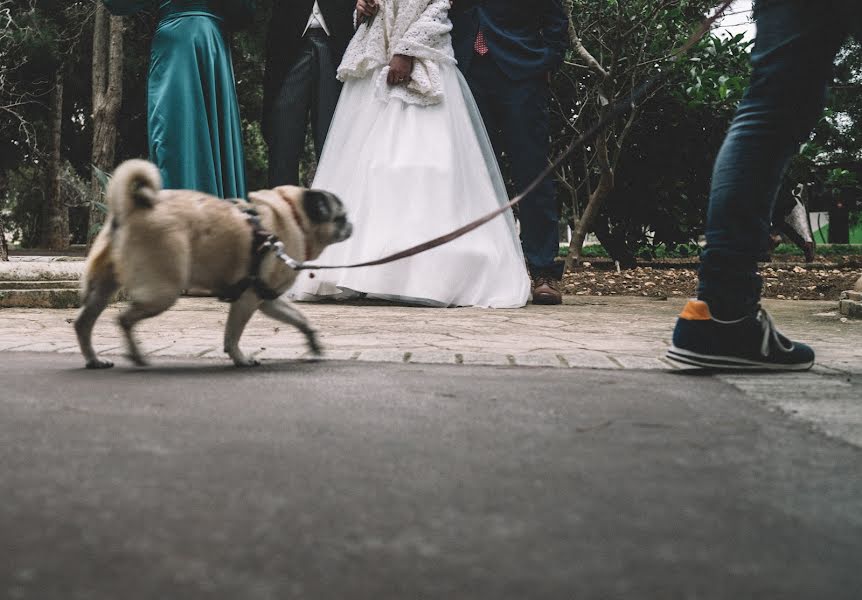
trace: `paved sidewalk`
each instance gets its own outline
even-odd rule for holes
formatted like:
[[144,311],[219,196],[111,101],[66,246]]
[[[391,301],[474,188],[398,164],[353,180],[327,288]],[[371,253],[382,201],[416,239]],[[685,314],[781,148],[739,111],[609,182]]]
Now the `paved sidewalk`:
[[[568,298],[564,307],[530,306],[517,310],[451,309],[422,308],[379,304],[300,304],[302,309],[319,329],[328,359],[384,362],[617,369],[672,369],[676,367],[664,359],[675,317],[683,305],[683,300],[662,301],[619,297]],[[766,301],[766,305],[785,334],[813,343],[817,351],[819,368],[830,373],[862,373],[862,322],[842,319],[834,302]],[[208,298],[182,298],[173,309],[140,325],[137,331],[143,348],[151,356],[225,358],[221,348],[221,338],[228,306]],[[78,353],[71,322],[77,310],[4,309],[0,311],[0,351],[58,352]],[[242,348],[264,360],[300,359],[307,356],[303,337],[292,329],[259,314],[252,319],[242,339]],[[109,307],[97,325],[94,338],[98,350],[109,356],[123,354],[122,339],[114,321],[122,305]]]

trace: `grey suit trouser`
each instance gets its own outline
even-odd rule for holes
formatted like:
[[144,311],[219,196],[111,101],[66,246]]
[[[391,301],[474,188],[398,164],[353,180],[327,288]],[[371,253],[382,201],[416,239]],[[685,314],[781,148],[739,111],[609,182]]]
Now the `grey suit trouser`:
[[300,160],[304,152],[307,126],[310,118],[314,148],[319,159],[339,97],[341,85],[336,78],[337,65],[334,61],[326,33],[319,29],[310,29],[304,37],[302,47],[295,61],[288,71],[267,118],[269,125],[269,184],[273,187],[286,184],[298,186]]

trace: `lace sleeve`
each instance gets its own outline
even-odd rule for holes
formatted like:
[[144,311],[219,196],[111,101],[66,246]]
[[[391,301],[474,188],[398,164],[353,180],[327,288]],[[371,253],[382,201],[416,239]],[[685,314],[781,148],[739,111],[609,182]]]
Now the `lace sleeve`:
[[402,36],[393,44],[392,53],[411,56],[417,59],[424,59],[454,62],[449,33],[453,27],[448,15],[450,4],[449,0],[426,0],[426,5],[420,14],[409,26]]
[[410,22],[392,44],[391,53],[414,57],[414,65],[409,83],[405,86],[395,86],[390,91],[391,95],[413,104],[426,105],[436,104],[443,101],[444,96],[441,72],[441,63],[455,63],[450,36],[452,25],[448,16],[449,0],[413,0]]

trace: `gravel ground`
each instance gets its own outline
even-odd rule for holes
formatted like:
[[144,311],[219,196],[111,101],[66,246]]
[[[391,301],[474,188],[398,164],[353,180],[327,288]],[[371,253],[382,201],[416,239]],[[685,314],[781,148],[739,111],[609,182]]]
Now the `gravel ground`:
[[[564,276],[564,292],[570,295],[609,295],[655,297],[660,298],[693,296],[697,285],[697,261],[686,262],[649,263],[630,270],[617,271],[613,264],[606,262],[586,262],[578,269]],[[818,262],[808,265],[789,262],[764,264],[760,270],[764,281],[763,296],[767,298],[798,300],[837,300],[842,291],[851,289],[862,274],[862,257],[842,257],[834,262]]]

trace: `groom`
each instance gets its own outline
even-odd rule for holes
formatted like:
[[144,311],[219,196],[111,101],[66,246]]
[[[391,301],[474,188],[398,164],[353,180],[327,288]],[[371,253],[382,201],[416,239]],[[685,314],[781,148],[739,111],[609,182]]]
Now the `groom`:
[[307,125],[310,118],[315,150],[319,158],[336,106],[341,87],[336,78],[336,70],[353,33],[353,13],[355,0],[274,0],[267,41],[263,110],[263,132],[269,148],[269,185],[298,184],[299,162],[304,150]]
[[[511,172],[516,188],[522,191],[547,165],[550,148],[549,89],[551,74],[561,66],[568,44],[568,18],[560,0],[513,1],[509,0],[454,0],[450,16],[453,23],[453,44],[457,60],[474,96],[497,153],[505,152],[511,162]],[[521,202],[519,209],[522,245],[532,279],[533,304],[560,304],[562,300],[561,285],[563,264],[555,262],[559,248],[558,227],[560,212],[552,180],[548,177],[537,189]]]

